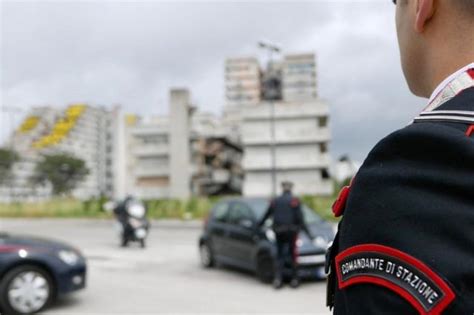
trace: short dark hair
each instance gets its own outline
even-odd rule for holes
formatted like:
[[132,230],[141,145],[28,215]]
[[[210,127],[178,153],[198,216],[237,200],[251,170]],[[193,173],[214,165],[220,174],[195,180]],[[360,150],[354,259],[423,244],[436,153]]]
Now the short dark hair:
[[283,190],[286,191],[291,191],[293,187],[293,183],[289,181],[283,181],[281,184]]

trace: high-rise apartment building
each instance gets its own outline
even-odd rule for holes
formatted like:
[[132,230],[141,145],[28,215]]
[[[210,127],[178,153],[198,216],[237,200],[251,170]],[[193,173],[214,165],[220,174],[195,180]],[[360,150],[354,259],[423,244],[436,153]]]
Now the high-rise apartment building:
[[152,198],[166,198],[170,196],[170,160],[169,137],[169,121],[163,117],[155,117],[148,120],[137,119],[134,123],[129,123],[126,127],[126,157],[124,161],[127,175],[126,186],[123,190],[129,194],[133,194],[145,199]]
[[[330,137],[328,105],[318,98],[316,86],[316,65],[314,53],[308,54],[295,54],[284,56],[282,60],[272,61],[264,71],[253,61],[253,67],[258,67],[260,84],[254,84],[260,88],[261,101],[250,103],[240,98],[235,99],[229,107],[229,97],[227,97],[227,105],[224,111],[224,123],[230,128],[234,128],[242,141],[244,152],[243,168],[245,176],[243,193],[249,196],[267,196],[272,194],[274,187],[279,187],[279,183],[284,180],[294,181],[296,194],[325,195],[332,193],[332,185],[329,175],[330,159],[328,149]],[[231,77],[226,77],[227,86]]]
[[255,57],[243,57],[239,58],[230,58],[225,61],[225,105],[223,111],[223,121],[226,132],[234,141],[239,141],[241,132],[241,109],[242,105],[254,105],[260,103],[262,96],[262,74],[259,62]]
[[281,74],[282,84],[282,96],[283,100],[288,102],[297,101],[304,101],[318,98],[317,92],[316,67],[314,54],[308,53],[310,54],[298,54],[285,56],[282,63],[282,70]]
[[244,104],[257,104],[261,99],[261,72],[259,63],[256,58],[232,58],[226,60],[225,67],[226,106],[232,106]]
[[[328,150],[328,145],[331,137],[328,122],[329,109],[327,104],[319,100],[312,100],[303,102],[276,102],[272,105],[268,102],[263,102],[257,106],[245,106],[243,111],[242,132],[242,138],[244,149],[243,167],[245,175],[243,194],[249,196],[271,196],[275,184],[275,194],[279,192],[281,182],[288,180],[295,183],[295,193],[299,195],[328,195],[332,193],[333,185],[329,176],[330,156]],[[272,123],[275,132],[272,137]]]
[[94,107],[83,104],[73,104],[64,109],[49,107],[43,107],[33,108],[16,131],[14,131],[7,145],[17,152],[22,159],[13,168],[14,180],[9,187],[0,189],[0,198],[5,200],[14,199],[26,199],[38,197],[47,197],[50,193],[48,187],[33,187],[30,183],[30,179],[34,173],[35,164],[46,154],[67,153],[80,158],[85,161],[89,174],[73,193],[81,199],[113,194],[114,187],[113,162],[113,145],[112,141],[114,112],[98,107]]

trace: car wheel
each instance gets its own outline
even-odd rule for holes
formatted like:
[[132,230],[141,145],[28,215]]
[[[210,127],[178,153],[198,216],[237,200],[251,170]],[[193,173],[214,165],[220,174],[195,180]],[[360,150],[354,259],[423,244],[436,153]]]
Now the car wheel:
[[33,314],[42,310],[52,302],[54,295],[54,289],[52,280],[49,274],[44,270],[35,266],[27,265],[15,268],[7,273],[0,284],[0,307],[6,315],[22,315]]
[[274,260],[270,254],[266,252],[262,252],[264,253],[260,253],[257,257],[257,276],[260,281],[264,283],[270,283],[273,281],[274,275],[275,269],[274,271],[275,265],[275,264]]
[[208,268],[213,267],[215,262],[214,259],[210,246],[205,242],[200,245],[200,257],[201,265],[206,268]]

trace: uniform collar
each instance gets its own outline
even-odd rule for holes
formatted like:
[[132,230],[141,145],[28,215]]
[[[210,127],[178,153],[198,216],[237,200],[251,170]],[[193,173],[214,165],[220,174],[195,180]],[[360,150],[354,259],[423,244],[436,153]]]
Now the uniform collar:
[[454,122],[472,125],[474,125],[474,84],[473,86],[462,90],[456,95],[449,99],[432,110],[426,110],[420,113],[420,115],[414,119],[414,122]]
[[472,71],[474,68],[474,62],[460,69],[448,77],[438,85],[438,86],[433,92],[429,100],[429,105],[425,108],[424,112],[428,112],[434,110],[454,97],[464,90],[474,86],[474,74]]

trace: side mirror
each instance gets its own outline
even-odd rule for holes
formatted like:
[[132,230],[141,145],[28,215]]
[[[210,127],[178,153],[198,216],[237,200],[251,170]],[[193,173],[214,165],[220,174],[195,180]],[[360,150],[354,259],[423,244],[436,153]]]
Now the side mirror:
[[240,225],[244,227],[249,229],[253,228],[255,224],[254,223],[252,220],[248,219],[243,219],[239,222],[239,226]]

